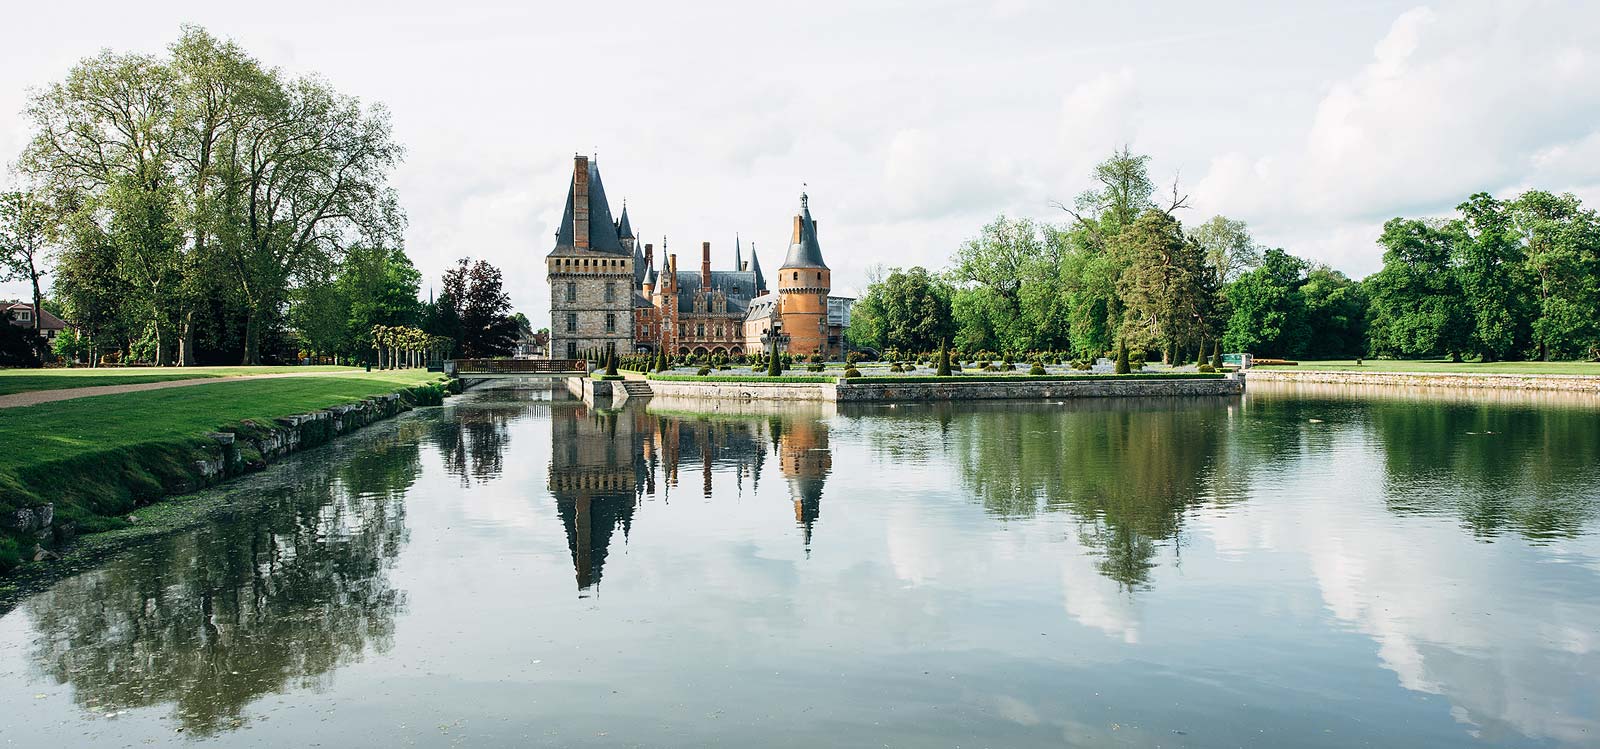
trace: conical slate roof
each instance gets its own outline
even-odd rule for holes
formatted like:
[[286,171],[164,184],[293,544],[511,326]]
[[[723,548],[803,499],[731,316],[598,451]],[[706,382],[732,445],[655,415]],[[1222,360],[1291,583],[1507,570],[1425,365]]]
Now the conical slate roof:
[[618,236],[625,238],[635,236],[631,226],[625,200],[617,229]]
[[807,194],[801,193],[801,211],[796,234],[792,239],[786,258],[779,270],[794,268],[817,268],[826,269],[817,239],[814,223],[809,210]]
[[[617,224],[613,221],[596,162],[590,159],[587,166],[588,176],[588,250],[623,255],[629,254],[621,243],[617,230]],[[564,211],[553,252],[557,253],[574,251],[576,247],[575,236],[574,204],[577,186],[575,179],[570,185]]]
[[750,254],[750,259],[751,271],[753,272],[757,289],[765,289],[767,288],[765,279],[760,267],[754,244],[753,242]]

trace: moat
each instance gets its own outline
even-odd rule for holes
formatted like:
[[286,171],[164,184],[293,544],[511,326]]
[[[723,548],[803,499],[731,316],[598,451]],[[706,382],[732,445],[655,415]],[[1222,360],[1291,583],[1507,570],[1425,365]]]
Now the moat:
[[0,617],[0,739],[20,747],[190,742],[246,746],[1309,746],[1594,746],[1600,728],[1600,397],[1569,394],[1415,392],[1265,384],[1243,396],[942,404],[754,404],[654,401],[611,411],[542,390],[483,390],[367,429],[227,486],[230,508],[198,527],[135,545],[24,599]]

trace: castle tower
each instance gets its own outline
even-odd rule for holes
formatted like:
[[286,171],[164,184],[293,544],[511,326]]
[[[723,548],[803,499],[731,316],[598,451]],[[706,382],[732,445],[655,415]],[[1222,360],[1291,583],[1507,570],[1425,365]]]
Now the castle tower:
[[777,289],[779,296],[778,309],[784,333],[789,336],[788,351],[798,357],[821,352],[825,357],[837,354],[830,347],[828,333],[828,296],[831,289],[831,272],[822,259],[815,223],[810,214],[807,194],[801,194],[801,212],[794,217],[790,248],[778,272]]
[[636,285],[634,243],[623,244],[618,230],[627,222],[613,222],[597,165],[586,156],[575,156],[573,174],[554,248],[547,254],[547,276],[551,293],[551,358],[579,358],[587,351],[613,350],[623,354],[632,351],[633,329],[632,292]]

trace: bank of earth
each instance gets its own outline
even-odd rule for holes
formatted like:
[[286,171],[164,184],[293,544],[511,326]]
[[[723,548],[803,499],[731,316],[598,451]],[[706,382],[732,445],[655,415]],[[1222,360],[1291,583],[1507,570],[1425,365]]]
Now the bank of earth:
[[343,433],[419,406],[439,404],[451,385],[438,374],[420,370],[366,372],[344,368],[322,374],[276,379],[220,381],[189,387],[95,396],[0,410],[0,483],[0,574],[29,562],[46,560],[77,535],[127,527],[129,513],[164,497],[189,492],[259,468],[289,453],[326,442]]

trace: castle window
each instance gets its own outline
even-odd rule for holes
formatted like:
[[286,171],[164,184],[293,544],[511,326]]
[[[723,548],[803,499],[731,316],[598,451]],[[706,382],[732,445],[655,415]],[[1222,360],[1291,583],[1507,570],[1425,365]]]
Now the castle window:
[[677,327],[677,336],[681,337],[685,336],[685,325],[680,323]]
[[610,303],[615,302],[616,290],[616,286],[615,282],[607,282],[605,288],[605,302]]
[[696,336],[700,338],[705,338],[705,328],[704,324],[700,324],[696,326]]
[[576,332],[577,328],[577,313],[568,313],[566,320],[566,331],[570,333]]
[[613,313],[606,313],[605,326],[606,332],[611,333],[616,331],[616,315]]
[[575,303],[577,300],[577,291],[575,282],[567,282],[565,295],[567,303]]
[[798,273],[797,271],[792,273],[793,280],[798,280]]
[[724,337],[724,328],[722,325],[718,325],[715,330],[716,336],[720,338]]
[[[566,355],[568,359],[577,359],[577,345],[575,341],[569,341],[566,345]],[[571,444],[576,444],[575,442]]]
[[820,283],[822,276],[821,272],[817,272],[817,279]]

